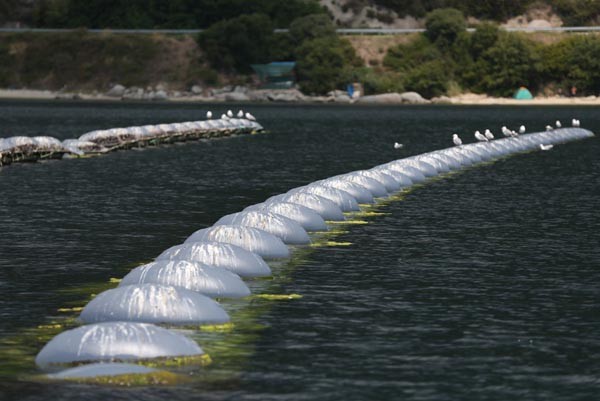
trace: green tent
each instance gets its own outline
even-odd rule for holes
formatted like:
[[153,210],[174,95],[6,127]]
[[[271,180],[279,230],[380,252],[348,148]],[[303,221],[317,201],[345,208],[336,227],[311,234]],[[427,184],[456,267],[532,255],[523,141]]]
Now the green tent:
[[514,94],[514,98],[518,100],[529,100],[533,99],[533,95],[531,93],[528,89],[524,87],[520,87]]

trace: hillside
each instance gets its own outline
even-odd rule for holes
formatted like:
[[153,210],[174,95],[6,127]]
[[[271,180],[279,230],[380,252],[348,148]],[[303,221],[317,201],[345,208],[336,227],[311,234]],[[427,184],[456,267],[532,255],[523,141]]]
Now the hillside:
[[288,0],[218,0],[185,0],[173,1],[165,0],[145,1],[113,0],[108,7],[104,0],[0,0],[0,26],[18,26],[68,28],[86,27],[91,28],[206,28],[215,22],[244,14],[261,13],[268,15],[278,28],[286,28],[296,17],[319,12],[327,12],[338,26],[349,27],[381,27],[412,28],[422,26],[425,14],[438,8],[452,7],[460,10],[472,21],[487,20],[514,25],[540,24],[544,21],[553,26],[565,25],[569,26],[592,25],[600,23],[600,1],[580,0]]

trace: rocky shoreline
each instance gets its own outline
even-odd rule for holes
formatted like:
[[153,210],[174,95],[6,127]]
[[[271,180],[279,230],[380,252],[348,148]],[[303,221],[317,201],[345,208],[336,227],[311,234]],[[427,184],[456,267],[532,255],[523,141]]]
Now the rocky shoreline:
[[161,101],[218,103],[222,102],[239,103],[247,102],[310,103],[373,104],[377,103],[388,104],[420,104],[431,103],[416,92],[392,93],[351,98],[345,91],[338,90],[332,91],[324,96],[314,96],[306,95],[297,89],[255,89],[244,86],[226,86],[221,88],[207,89],[194,85],[186,91],[169,90],[161,84],[144,88],[138,87],[126,87],[117,83],[104,93],[96,91],[90,93],[82,92],[37,90],[27,89],[0,89],[0,99],[81,100],[100,100],[113,101],[117,100],[132,101]]
[[176,91],[168,90],[161,85],[146,88],[132,87],[128,88],[117,84],[105,93],[96,92],[82,92],[57,91],[24,89],[0,89],[0,99],[111,101],[149,101],[172,102],[227,103],[321,103],[344,104],[373,105],[429,104],[468,105],[600,105],[600,97],[593,96],[583,97],[539,97],[529,100],[519,100],[511,98],[501,98],[469,93],[451,97],[442,96],[430,99],[426,99],[416,92],[388,93],[351,98],[345,91],[338,90],[332,91],[324,96],[314,96],[306,95],[296,89],[275,90],[267,89],[253,89],[243,86],[228,86],[221,88],[206,90],[198,86],[193,86],[187,91]]

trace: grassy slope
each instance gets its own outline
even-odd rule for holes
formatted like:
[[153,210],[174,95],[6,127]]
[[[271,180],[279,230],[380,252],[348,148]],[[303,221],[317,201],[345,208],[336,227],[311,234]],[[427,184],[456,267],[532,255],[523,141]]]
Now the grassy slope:
[[207,72],[200,63],[200,52],[193,38],[188,36],[176,37],[136,35],[90,34],[83,32],[53,34],[0,34],[0,87],[23,87],[55,90],[63,88],[90,90],[104,90],[112,83],[120,83],[127,86],[143,86],[164,82],[177,89],[183,88],[206,76]]

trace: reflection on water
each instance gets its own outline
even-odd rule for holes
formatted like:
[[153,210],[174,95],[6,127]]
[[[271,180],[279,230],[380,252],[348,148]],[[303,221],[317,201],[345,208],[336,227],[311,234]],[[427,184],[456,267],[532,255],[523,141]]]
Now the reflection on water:
[[[297,249],[291,262],[272,265],[276,279],[250,281],[253,292],[294,293],[303,297],[288,301],[252,300],[250,305],[237,300],[226,305],[235,322],[242,322],[231,332],[204,332],[194,338],[211,353],[215,363],[206,369],[214,380],[163,388],[120,389],[34,383],[18,380],[34,370],[32,359],[56,329],[33,330],[57,320],[68,325],[76,313],[57,310],[83,304],[91,295],[115,285],[108,279],[123,276],[137,264],[149,260],[224,215],[310,181],[451,145],[451,133],[458,132],[466,143],[476,129],[498,132],[501,125],[542,129],[549,121],[580,118],[584,127],[600,133],[600,118],[593,108],[424,107],[256,106],[248,107],[271,133],[137,151],[117,152],[104,157],[8,167],[0,170],[0,222],[0,301],[2,350],[2,399],[79,399],[83,390],[89,399],[287,399],[333,400],[446,399],[589,399],[596,395],[600,375],[596,357],[600,352],[597,294],[600,288],[599,150],[597,138],[499,161],[431,182],[359,219],[370,223],[343,226],[335,237],[321,240],[350,245]],[[62,139],[100,128],[198,119],[205,114],[205,105],[38,103],[0,103],[0,136],[50,134]],[[26,348],[6,346],[14,338],[26,339]],[[403,149],[392,148],[395,141],[405,144]]]

